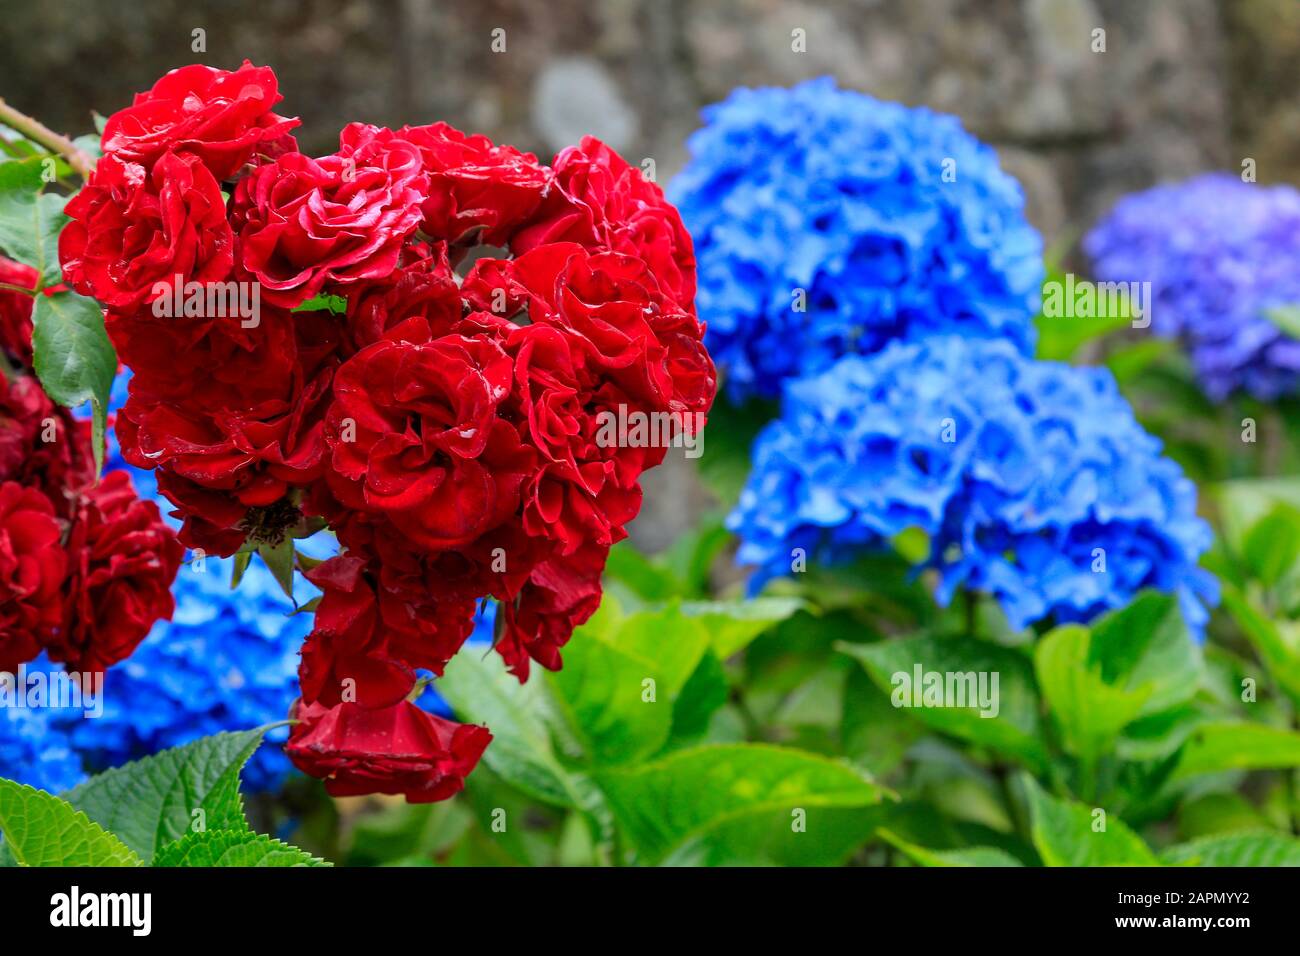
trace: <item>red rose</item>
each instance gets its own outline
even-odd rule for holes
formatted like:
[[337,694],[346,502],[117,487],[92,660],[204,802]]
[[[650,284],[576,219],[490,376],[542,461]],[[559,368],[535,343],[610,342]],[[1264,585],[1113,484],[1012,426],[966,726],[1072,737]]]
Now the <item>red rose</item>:
[[183,549],[173,533],[162,521],[156,504],[138,499],[126,472],[109,472],[98,485],[84,492],[67,545],[71,560],[65,626],[48,648],[51,659],[81,672],[101,671],[130,655],[159,619],[170,619],[175,605],[170,590],[183,557]]
[[159,298],[158,283],[173,286],[178,275],[181,282],[217,282],[229,276],[233,262],[233,236],[218,183],[195,156],[168,153],[159,158],[150,175],[142,167],[108,155],[100,160],[88,184],[70,200],[64,211],[71,219],[59,236],[59,254],[67,281],[75,289],[115,309],[129,310]]
[[[695,269],[690,237],[659,188],[594,138],[559,154],[551,170],[526,153],[439,124],[390,130],[355,123],[341,131],[339,152],[316,160],[298,153],[285,133],[292,123],[269,112],[278,96],[272,73],[246,65],[233,75],[196,66],[170,75],[108,124],[105,160],[91,185],[71,204],[62,247],[68,279],[106,302],[108,332],[135,376],[116,427],[126,461],[158,470],[158,484],[183,520],[182,542],[227,555],[246,541],[276,543],[320,518],[335,532],[344,552],[308,574],[323,592],[300,665],[302,692],[289,750],[297,766],[327,780],[331,794],[404,793],[412,800],[442,800],[457,791],[491,737],[485,729],[439,721],[410,702],[418,671],[440,672],[473,630],[475,605],[489,596],[501,602],[497,649],[521,681],[535,662],[558,669],[563,645],[599,605],[605,559],[641,506],[641,472],[660,463],[677,430],[695,432],[712,402],[717,380],[694,309]],[[259,290],[264,308],[260,323],[154,315],[152,282],[234,277]],[[96,642],[125,651],[136,637],[123,633]],[[37,412],[16,398],[11,418],[29,423]],[[91,524],[77,512],[74,541],[88,537]],[[0,441],[0,468],[26,451],[13,451]],[[454,270],[472,254],[476,259],[462,281]],[[226,204],[217,184],[238,179]],[[314,296],[330,308],[297,309]]]
[[376,584],[373,571],[362,558],[349,554],[330,559],[308,573],[308,578],[323,591],[314,629],[303,648],[300,672],[303,699],[309,703],[320,702],[331,706],[347,700],[372,708],[388,706],[408,696],[415,682],[415,669],[428,669],[438,675],[468,637],[473,625],[473,602],[435,602],[428,593],[396,593]]
[[662,190],[602,142],[588,135],[578,146],[567,148],[556,157],[554,165],[557,188],[548,197],[531,224],[514,239],[511,249],[519,255],[541,245],[558,242],[577,242],[592,249],[624,253],[644,261],[657,277],[658,283],[681,309],[692,312],[696,285],[694,247],[677,211],[664,197]]
[[387,131],[354,123],[342,130],[340,152],[316,160],[294,152],[259,167],[237,185],[231,213],[241,239],[243,268],[263,283],[265,300],[292,307],[320,293],[327,282],[343,285],[388,276],[399,263],[403,244],[420,224],[420,206],[429,192],[418,149]]
[[528,679],[531,658],[552,671],[561,667],[560,649],[568,641],[576,627],[587,621],[599,606],[602,593],[600,579],[608,554],[608,548],[588,547],[575,554],[542,563],[535,568],[516,602],[502,604],[499,613],[505,614],[505,626],[495,648],[521,683]]
[[[124,357],[137,363],[127,402],[119,414],[116,428],[124,459],[136,467],[160,468],[159,485],[183,517],[182,541],[211,553],[230,554],[257,528],[277,537],[299,518],[296,507],[283,503],[290,490],[307,486],[319,478],[323,464],[323,425],[338,344],[337,325],[316,313],[291,314],[274,308],[266,310],[247,348],[231,337],[228,324],[206,330],[187,320],[177,324],[110,318],[109,328]],[[198,341],[186,346],[187,329],[194,329]],[[210,376],[203,370],[216,363]]]
[[54,404],[46,395],[33,375],[18,374],[8,381],[0,376],[0,481],[15,481],[38,490],[49,499],[59,517],[67,517],[71,506],[68,492],[88,484],[93,478],[93,457],[90,445],[90,422],[73,418],[68,410]]
[[426,126],[404,127],[396,134],[417,146],[431,180],[427,201],[423,202],[424,232],[461,247],[478,243],[499,246],[507,245],[514,231],[527,221],[549,189],[553,174],[538,162],[536,156],[505,146],[495,146],[487,136],[465,134],[442,122]]
[[[32,360],[32,347],[31,349],[33,297],[24,293],[0,289],[0,361],[4,360],[4,352],[20,366],[30,367]],[[35,269],[0,256],[0,283],[33,289],[37,286],[38,274]]]
[[437,243],[426,253],[418,247],[409,253],[410,260],[384,280],[371,283],[360,283],[347,287],[346,332],[348,340],[346,352],[351,354],[386,337],[409,338],[401,330],[412,319],[420,320],[409,327],[411,341],[424,341],[450,332],[462,316],[462,302],[459,284],[449,264],[445,243]]
[[299,119],[276,116],[271,110],[281,99],[275,74],[269,67],[254,67],[247,61],[233,72],[196,64],[168,72],[148,92],[137,94],[132,105],[112,115],[106,122],[101,141],[104,154],[148,167],[167,151],[196,155],[218,181],[228,181],[256,152],[273,153],[295,147],[287,131],[299,125]]
[[323,778],[331,796],[349,796],[375,793],[404,794],[409,802],[431,802],[446,799],[460,791],[492,737],[487,728],[460,724],[435,716],[404,700],[385,708],[369,709],[355,703],[341,703],[330,708],[318,703],[298,703],[292,715],[296,721],[285,749],[296,766],[312,776]]
[[50,501],[35,488],[25,488],[15,482],[0,483],[0,671],[12,673],[22,664],[35,658],[59,627],[62,616],[62,588],[67,570],[67,558],[61,542],[61,529]]
[[519,487],[530,464],[530,452],[521,446],[516,428],[496,415],[497,406],[509,393],[513,364],[497,343],[486,338],[448,335],[424,344],[384,341],[363,349],[340,367],[334,380],[334,402],[327,417],[326,440],[331,450],[327,475],[331,490],[344,507],[387,516],[399,532],[426,549],[439,550],[462,546],[501,523],[517,508]]

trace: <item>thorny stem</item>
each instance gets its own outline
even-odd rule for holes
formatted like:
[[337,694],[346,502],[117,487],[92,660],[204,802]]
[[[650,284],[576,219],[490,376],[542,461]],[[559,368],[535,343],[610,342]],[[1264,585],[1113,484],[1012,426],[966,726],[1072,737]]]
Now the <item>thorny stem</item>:
[[84,180],[88,179],[94,168],[94,162],[90,156],[76,146],[70,139],[51,130],[37,120],[13,108],[0,97],[0,123],[18,132],[28,139],[65,158],[74,171]]

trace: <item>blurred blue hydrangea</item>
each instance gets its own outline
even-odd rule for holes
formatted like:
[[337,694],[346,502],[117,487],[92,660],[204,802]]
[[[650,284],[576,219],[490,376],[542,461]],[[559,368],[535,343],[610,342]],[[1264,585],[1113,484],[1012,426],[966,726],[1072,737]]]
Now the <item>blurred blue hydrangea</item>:
[[881,549],[899,532],[918,526],[929,535],[941,603],[948,604],[959,585],[995,595],[1016,629],[1041,620],[1082,621],[1128,602],[1143,587],[1177,594],[1187,622],[1199,633],[1208,615],[1204,605],[1218,600],[1212,577],[1195,565],[1211,541],[1210,529],[1195,513],[1195,488],[1152,436],[1144,432],[1107,371],[1028,360],[1009,342],[940,336],[918,343],[895,343],[873,357],[847,356],[822,374],[787,383],[782,414],[756,440],[753,471],[728,526],[742,537],[738,561],[759,566],[751,586],[792,571],[792,549],[801,548],[810,560],[839,561],[863,550]]
[[1300,192],[1289,186],[1260,186],[1226,173],[1216,173],[1124,197],[1085,239],[1084,245],[1100,281],[1150,281],[1152,329],[1163,334],[1180,336],[1186,344],[1205,392],[1217,401],[1240,389],[1267,401],[1300,388],[1300,342],[1284,334],[1264,313],[1276,306],[1300,306]]
[[66,731],[54,722],[54,714],[51,710],[5,707],[0,709],[0,775],[54,794],[75,786],[85,778],[79,758],[72,748]]
[[689,139],[690,161],[668,190],[694,239],[699,278],[698,309],[708,326],[707,344],[717,364],[725,369],[731,398],[778,397],[783,379],[824,369],[844,353],[874,353],[896,338],[914,339],[937,332],[1008,339],[1028,354],[1043,278],[1042,242],[1025,218],[1020,184],[1001,170],[993,150],[967,133],[955,117],[877,100],[862,94],[839,89],[826,77],[786,89],[737,89],[727,100],[704,110],[706,125]]

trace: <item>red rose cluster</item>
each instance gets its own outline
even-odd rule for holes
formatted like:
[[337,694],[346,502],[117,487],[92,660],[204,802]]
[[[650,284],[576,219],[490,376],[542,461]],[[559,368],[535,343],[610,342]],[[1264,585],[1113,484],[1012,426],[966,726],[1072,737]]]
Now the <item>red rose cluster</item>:
[[[599,604],[606,555],[640,507],[639,474],[664,459],[664,447],[624,447],[597,438],[602,414],[668,415],[689,433],[700,426],[715,394],[715,374],[694,309],[695,276],[691,240],[662,192],[605,145],[589,137],[543,166],[534,156],[440,124],[392,130],[350,123],[331,156],[301,154],[289,131],[299,123],[272,112],[280,97],[273,71],[246,63],[233,73],[196,65],[173,71],[107,122],[95,177],[71,203],[59,249],[68,283],[105,304],[110,335],[134,376],[117,428],[125,459],[158,470],[159,486],[176,507],[186,545],[226,556],[248,543],[273,545],[321,520],[338,535],[343,552],[307,574],[323,592],[300,669],[302,693],[288,750],[296,763],[336,794],[403,793],[412,801],[439,800],[457,791],[490,739],[487,729],[438,719],[409,702],[418,669],[440,674],[471,632],[477,603],[488,596],[500,602],[497,650],[522,682],[533,661],[556,670],[562,645]],[[258,303],[257,313],[175,308],[180,285],[228,288],[224,302]]]
[[[89,422],[77,419],[47,398],[32,370],[32,297],[17,292],[0,290],[0,496],[0,672],[12,673],[43,651],[73,672],[100,672],[131,654],[159,618],[170,618],[174,607],[170,591],[184,551],[153,503],[138,499],[125,472],[115,472],[96,483]],[[36,270],[0,258],[0,282],[34,289]]]

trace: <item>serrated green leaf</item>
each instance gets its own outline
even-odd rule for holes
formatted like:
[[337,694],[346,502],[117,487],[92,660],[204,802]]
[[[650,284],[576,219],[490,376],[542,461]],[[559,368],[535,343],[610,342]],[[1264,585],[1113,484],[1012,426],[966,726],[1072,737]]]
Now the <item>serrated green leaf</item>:
[[1257,830],[1212,836],[1169,847],[1160,853],[1161,861],[1168,865],[1188,864],[1203,867],[1300,867],[1300,840],[1271,831]]
[[810,753],[763,744],[729,744],[690,748],[635,767],[600,771],[594,777],[607,800],[629,848],[637,852],[637,863],[657,863],[688,841],[700,842],[712,834],[758,818],[762,829],[806,840],[810,851],[822,837],[819,811],[868,807],[880,803],[884,792],[863,772],[846,763]]
[[248,831],[208,830],[189,833],[179,840],[163,846],[154,857],[152,865],[157,867],[318,867],[331,865],[302,850],[264,835]]
[[1013,757],[1038,770],[1046,768],[1047,754],[1043,741],[1038,694],[1031,664],[1025,656],[1013,650],[968,637],[945,638],[923,635],[868,644],[837,643],[838,650],[859,660],[880,689],[892,697],[896,689],[901,693],[911,684],[903,681],[912,682],[918,665],[924,673],[975,675],[977,687],[980,674],[986,675],[986,687],[991,691],[992,674],[998,674],[997,716],[982,716],[979,706],[912,706],[899,709],[934,729]]
[[142,861],[127,845],[61,798],[10,780],[0,779],[0,830],[17,863],[28,866],[140,866]]
[[66,800],[104,828],[111,831],[143,859],[152,859],[160,846],[175,841],[191,829],[199,810],[206,830],[247,830],[239,790],[239,772],[261,742],[266,727],[248,731],[216,734],[101,773],[63,795]]
[[44,157],[33,158],[0,164],[0,247],[10,258],[36,269],[38,273],[38,286],[42,288],[61,282],[61,269],[58,257],[58,234],[69,219],[62,213],[68,197],[42,192],[46,184],[43,178]]
[[1101,815],[1105,808],[1092,808],[1079,803],[1050,796],[1029,775],[1022,775],[1021,779],[1027,796],[1030,815],[1032,840],[1046,866],[1155,866],[1160,862],[1143,841],[1114,814]]

